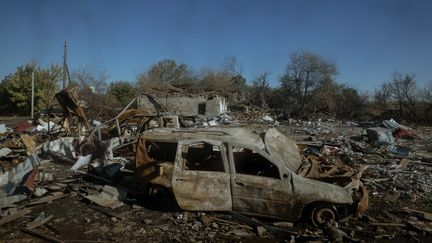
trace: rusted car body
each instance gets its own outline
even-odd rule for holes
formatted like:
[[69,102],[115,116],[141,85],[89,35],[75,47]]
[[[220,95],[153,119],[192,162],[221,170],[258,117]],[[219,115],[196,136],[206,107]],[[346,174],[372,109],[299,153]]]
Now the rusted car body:
[[246,128],[214,128],[192,129],[173,129],[161,128],[146,131],[142,134],[137,146],[136,159],[136,177],[152,186],[149,190],[165,188],[173,192],[176,201],[183,210],[202,211],[235,211],[253,215],[257,215],[294,220],[299,219],[308,207],[315,206],[323,207],[333,215],[337,215],[337,208],[355,208],[351,190],[340,186],[303,177],[296,174],[302,163],[296,143],[273,127],[260,134]]

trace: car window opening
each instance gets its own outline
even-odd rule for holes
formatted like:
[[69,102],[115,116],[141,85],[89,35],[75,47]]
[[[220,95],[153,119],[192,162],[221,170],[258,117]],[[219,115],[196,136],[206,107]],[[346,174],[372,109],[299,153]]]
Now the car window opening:
[[146,150],[149,156],[150,157],[155,161],[174,162],[175,160],[177,148],[177,143],[169,142],[165,142],[147,141],[146,144]]
[[243,174],[259,176],[275,178],[280,180],[280,174],[277,167],[269,161],[264,157],[258,153],[249,149],[237,147],[233,147],[233,155],[235,166],[236,173]]
[[220,150],[219,146],[215,146],[211,144],[207,143],[199,143],[192,145],[188,146],[187,154],[184,158],[186,161],[185,168],[186,170],[209,171],[220,172],[224,172],[224,168],[223,161]]

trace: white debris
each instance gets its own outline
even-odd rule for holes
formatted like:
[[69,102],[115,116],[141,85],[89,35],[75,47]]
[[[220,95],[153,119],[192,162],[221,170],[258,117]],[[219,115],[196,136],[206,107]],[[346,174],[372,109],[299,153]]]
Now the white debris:
[[79,169],[88,164],[91,160],[92,155],[90,153],[89,155],[83,156],[79,156],[78,160],[75,163],[75,164],[69,169],[74,171]]

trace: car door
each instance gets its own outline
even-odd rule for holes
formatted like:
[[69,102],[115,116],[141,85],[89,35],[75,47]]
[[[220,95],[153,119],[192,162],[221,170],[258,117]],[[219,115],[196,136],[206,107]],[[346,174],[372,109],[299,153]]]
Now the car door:
[[232,204],[229,169],[227,155],[225,146],[221,142],[215,141],[203,141],[195,140],[193,141],[179,142],[174,169],[172,181],[173,191],[177,201],[180,207],[185,210],[214,211],[232,211]]
[[291,183],[291,173],[287,170],[281,169],[266,156],[258,152],[243,146],[235,146],[230,144],[229,149],[229,160],[232,173],[231,176],[231,183],[233,203],[233,210],[246,213],[278,217],[290,218],[293,205],[293,193]]

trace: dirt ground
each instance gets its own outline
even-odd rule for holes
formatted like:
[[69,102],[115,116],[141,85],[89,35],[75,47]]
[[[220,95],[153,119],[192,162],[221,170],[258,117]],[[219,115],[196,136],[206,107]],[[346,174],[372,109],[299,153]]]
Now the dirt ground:
[[[428,164],[413,163],[419,159],[412,158],[406,168],[398,168],[401,158],[362,153],[350,153],[347,159],[351,163],[359,163],[370,166],[365,170],[362,178],[369,191],[369,208],[366,214],[359,217],[342,219],[336,228],[316,228],[304,221],[278,226],[276,230],[266,227],[258,227],[238,220],[230,213],[200,212],[183,212],[174,205],[170,208],[161,208],[156,205],[149,205],[145,198],[138,195],[129,195],[125,205],[114,210],[109,210],[93,204],[82,196],[90,191],[98,188],[106,182],[74,173],[68,170],[72,165],[57,161],[52,161],[41,166],[40,171],[53,173],[61,181],[69,181],[63,190],[66,196],[58,200],[29,207],[31,212],[20,218],[0,226],[0,242],[43,242],[42,238],[30,235],[22,230],[41,213],[53,217],[48,222],[32,230],[49,237],[44,239],[53,242],[63,241],[70,242],[245,242],[333,242],[338,234],[347,234],[342,237],[343,241],[384,242],[432,242],[430,226],[422,226],[419,222],[431,223],[421,213],[412,211],[432,212],[432,166]],[[297,140],[310,139],[329,143],[335,139],[343,140],[364,133],[362,129],[340,122],[323,122],[318,125],[297,123],[284,124],[279,129]],[[404,144],[413,151],[432,154],[432,127],[421,127],[416,129],[417,133],[422,139],[418,140],[400,140],[399,143]],[[268,219],[258,218],[257,222],[274,227],[276,221]],[[10,124],[17,123],[9,120]]]

